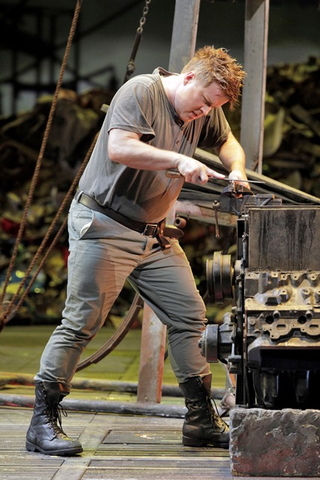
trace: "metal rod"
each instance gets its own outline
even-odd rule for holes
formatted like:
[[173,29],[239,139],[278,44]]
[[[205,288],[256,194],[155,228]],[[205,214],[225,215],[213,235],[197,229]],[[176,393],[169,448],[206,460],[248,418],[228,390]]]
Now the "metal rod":
[[242,99],[241,124],[241,132],[240,141],[245,151],[247,159],[247,168],[253,170],[257,169],[258,173],[262,173],[263,139],[264,133],[265,97],[266,80],[268,33],[269,9],[269,0],[246,0],[245,27],[244,64],[244,68],[247,74],[244,84]]
[[176,0],[173,27],[169,65],[169,71],[180,72],[185,64],[194,55],[197,35],[200,4],[200,0]]

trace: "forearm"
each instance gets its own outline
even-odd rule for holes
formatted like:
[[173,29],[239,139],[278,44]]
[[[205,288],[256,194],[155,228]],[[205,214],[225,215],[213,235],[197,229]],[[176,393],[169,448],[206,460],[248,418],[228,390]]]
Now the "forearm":
[[109,146],[109,156],[111,160],[128,166],[135,169],[148,170],[163,170],[176,169],[179,162],[179,154],[174,152],[157,148],[140,141],[139,139],[126,137],[125,141],[120,141],[113,144],[111,148]]
[[222,163],[229,172],[230,173],[234,172],[238,172],[241,174],[242,178],[246,178],[245,168],[246,162],[245,152],[239,143],[232,134],[229,134],[228,140],[221,146],[218,152],[218,156]]
[[145,143],[141,141],[139,135],[129,132],[123,131],[119,129],[113,129],[109,134],[108,154],[111,161],[123,164],[135,169],[148,170],[166,170],[175,169],[189,182],[203,184],[207,182],[210,176],[222,178],[225,176],[214,171],[198,160],[176,152],[161,149]]

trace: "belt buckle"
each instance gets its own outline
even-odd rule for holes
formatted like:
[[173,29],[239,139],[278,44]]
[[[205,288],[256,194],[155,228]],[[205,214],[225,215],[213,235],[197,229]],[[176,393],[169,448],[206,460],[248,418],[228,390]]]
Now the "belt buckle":
[[146,224],[144,229],[142,233],[143,233],[143,235],[150,237],[154,237],[157,235],[158,231],[158,224],[156,223],[148,223],[150,224]]

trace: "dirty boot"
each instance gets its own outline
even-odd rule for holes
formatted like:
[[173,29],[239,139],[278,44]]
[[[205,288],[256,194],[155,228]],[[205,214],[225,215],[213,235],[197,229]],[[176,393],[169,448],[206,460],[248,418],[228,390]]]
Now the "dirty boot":
[[228,448],[229,444],[229,427],[214,410],[211,399],[211,375],[207,375],[202,379],[199,377],[192,377],[186,382],[179,385],[185,399],[185,403],[188,410],[185,417],[185,421],[183,425],[183,446],[189,446],[198,447],[210,445],[215,447]]
[[61,413],[65,415],[64,409],[59,405],[62,400],[67,394],[63,389],[63,385],[58,383],[51,383],[49,387],[45,387],[42,382],[36,382],[35,388],[36,398],[33,416],[26,437],[26,449],[33,452],[37,451],[44,454],[53,455],[59,455],[66,456],[81,453],[83,450],[80,442],[76,440],[72,440],[64,433],[61,423]]

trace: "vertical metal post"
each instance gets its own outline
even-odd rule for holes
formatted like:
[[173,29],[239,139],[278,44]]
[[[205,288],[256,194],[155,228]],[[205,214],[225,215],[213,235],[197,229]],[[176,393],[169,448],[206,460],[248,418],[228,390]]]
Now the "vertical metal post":
[[144,304],[144,311],[141,338],[141,345],[138,388],[137,397],[137,402],[147,402],[160,403],[161,399],[165,349],[166,341],[166,327],[160,321],[148,305]]
[[247,159],[247,168],[262,173],[263,138],[264,130],[265,98],[267,58],[268,27],[269,17],[269,0],[246,0],[245,27],[244,54],[244,68],[247,73],[243,90],[241,118],[241,132],[240,141],[245,151]]
[[[160,403],[161,399],[162,382],[164,362],[164,357],[166,338],[166,328],[146,304],[144,308],[141,344],[139,376],[137,398],[137,402],[155,402]],[[200,0],[176,0],[169,66],[170,71],[180,72],[184,64],[193,56],[195,49],[199,12]],[[167,223],[173,223],[174,219],[174,211],[167,219]]]
[[195,51],[196,40],[197,36],[198,22],[200,6],[200,0],[176,0],[175,9],[171,47],[169,63],[169,71],[180,72],[183,67],[193,55]]

